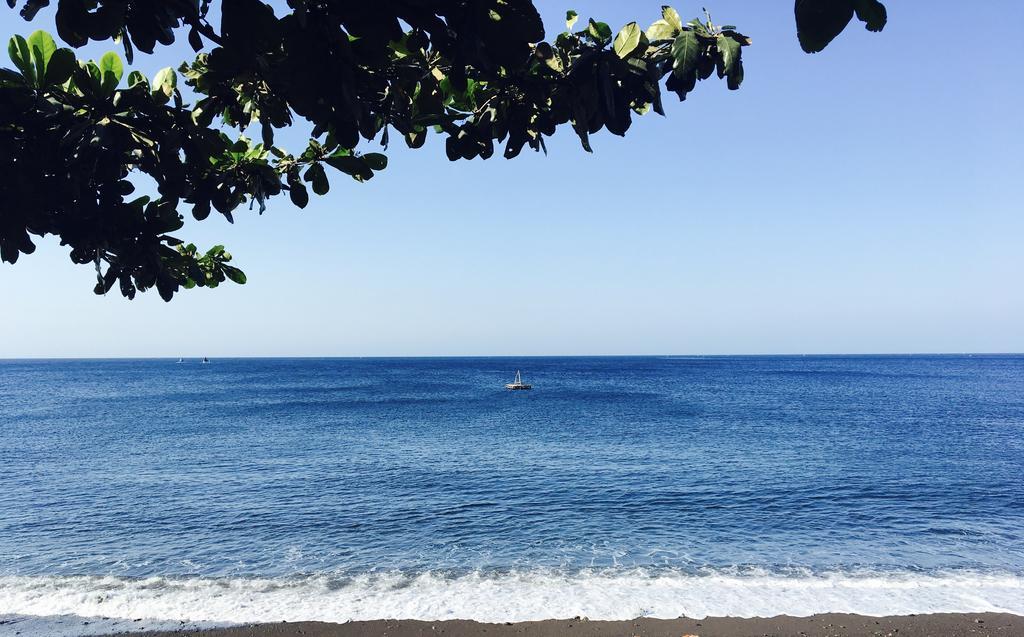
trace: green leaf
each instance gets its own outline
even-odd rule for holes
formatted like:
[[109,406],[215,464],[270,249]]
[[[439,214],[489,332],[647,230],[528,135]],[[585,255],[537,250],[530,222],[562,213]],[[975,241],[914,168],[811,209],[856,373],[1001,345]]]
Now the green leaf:
[[636,51],[641,43],[641,38],[645,36],[636,22],[631,22],[624,27],[618,34],[614,42],[614,50],[619,57],[624,59]]
[[139,84],[148,84],[148,80],[145,75],[138,71],[134,70],[128,74],[127,79],[127,83],[130,88],[135,86]]
[[246,276],[243,271],[232,266],[224,265],[223,264],[222,269],[227,278],[237,284],[244,285],[247,280]]
[[131,65],[133,61],[134,55],[134,51],[131,38],[125,34],[120,37],[120,39],[122,42],[125,53],[125,58],[128,64]]
[[373,172],[370,168],[364,157],[346,156],[333,156],[325,159],[325,162],[334,168],[343,172],[358,180],[363,181],[373,178]]
[[741,60],[737,60],[732,73],[728,77],[727,85],[730,90],[738,90],[743,82],[744,76],[744,68]]
[[679,13],[675,9],[670,6],[663,6],[662,9],[663,19],[677,31],[682,30],[683,25],[681,17]]
[[154,78],[152,88],[153,93],[162,96],[161,99],[166,100],[173,96],[174,91],[177,85],[177,76],[173,68],[166,67],[158,71]]
[[718,50],[721,55],[721,69],[720,76],[729,75],[734,69],[736,63],[740,58],[741,44],[734,39],[726,36],[718,36],[717,43]]
[[289,196],[294,205],[300,208],[305,208],[309,201],[309,195],[304,185],[297,181],[289,183]]
[[322,196],[329,192],[329,182],[321,163],[313,163],[306,172],[304,176],[305,181],[311,182],[314,193]]
[[51,36],[43,30],[37,30],[30,35],[28,39],[28,45],[31,50],[35,68],[37,81],[41,82],[45,77],[47,64],[57,48],[56,44]]
[[387,167],[388,159],[384,154],[378,153],[370,153],[362,155],[363,160],[372,170],[377,171],[383,170]]
[[9,57],[21,72],[29,84],[36,85],[36,74],[32,62],[32,54],[26,40],[21,35],[15,35],[10,39],[8,49]]
[[691,75],[695,72],[699,58],[700,43],[696,34],[692,31],[683,31],[674,39],[671,51],[673,59],[673,71],[676,76],[682,78]]
[[612,30],[606,23],[600,22],[595,22],[592,18],[589,22],[586,32],[592,39],[601,44],[606,44],[611,41],[612,34]]
[[63,84],[69,79],[77,67],[77,61],[73,52],[70,49],[62,48],[55,51],[49,59],[46,70],[44,83],[48,86],[55,86]]
[[741,59],[741,44],[735,39],[731,37],[720,34],[717,38],[717,47],[720,57],[718,67],[718,73],[719,77],[729,77],[728,85],[731,90],[736,90],[742,82],[743,74]]
[[99,67],[101,74],[101,85],[104,93],[111,94],[119,84],[123,74],[123,65],[119,56],[113,52],[107,52],[100,60]]
[[647,29],[646,34],[650,41],[667,40],[675,38],[679,30],[663,19],[660,19],[655,22]]
[[879,32],[883,30],[887,21],[887,12],[885,6],[876,0],[857,0],[856,5],[856,14],[858,19],[866,23],[866,29],[873,32]]
[[261,123],[261,135],[264,146],[270,148],[270,152],[274,152],[274,137],[275,131],[270,121],[264,120]]
[[422,147],[426,140],[426,130],[414,130],[405,134],[405,138],[408,148],[417,149]]
[[92,61],[84,62],[79,62],[80,66],[85,69],[89,76],[92,90],[95,92],[100,90],[102,86],[102,73],[98,65]]
[[729,37],[737,41],[742,46],[748,46],[752,44],[751,38],[739,33],[732,29],[722,30],[721,35],[724,36]]
[[803,50],[808,53],[820,52],[836,37],[843,31],[852,19],[854,14],[854,0],[846,0],[842,2],[822,2],[818,0],[795,0],[795,13],[798,38]]
[[572,10],[566,11],[566,29],[571,31],[578,19],[578,15],[576,11]]

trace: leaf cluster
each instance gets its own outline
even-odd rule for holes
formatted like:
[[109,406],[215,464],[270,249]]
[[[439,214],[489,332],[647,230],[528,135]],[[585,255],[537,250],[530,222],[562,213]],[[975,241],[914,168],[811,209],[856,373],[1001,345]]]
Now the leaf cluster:
[[[287,0],[289,10],[279,16],[262,0],[222,0],[217,30],[211,26],[209,0],[58,0],[55,25],[60,38],[76,48],[91,40],[120,40],[129,64],[135,50],[150,52],[184,34],[198,55],[191,61],[148,78],[135,70],[125,78],[120,55],[108,53],[97,62],[81,61],[43,32],[10,40],[11,69],[0,69],[0,165],[8,177],[0,186],[0,258],[11,263],[34,250],[33,236],[57,235],[75,262],[96,266],[98,294],[117,286],[126,297],[154,287],[167,300],[179,289],[245,279],[222,249],[201,253],[172,234],[182,227],[184,210],[200,221],[215,212],[230,220],[245,203],[263,212],[269,198],[285,193],[300,208],[329,191],[332,171],[363,182],[388,166],[385,154],[356,150],[372,140],[386,148],[397,137],[412,149],[423,147],[430,133],[443,137],[446,156],[453,161],[519,155],[524,147],[546,152],[545,140],[562,127],[573,129],[587,151],[599,130],[625,136],[635,117],[651,110],[663,115],[663,88],[684,100],[699,82],[717,75],[733,91],[744,82],[742,50],[752,42],[733,27],[715,25],[708,16],[686,22],[669,6],[646,30],[634,21],[615,31],[606,23],[567,12],[566,29],[549,42],[533,0]],[[310,133],[307,147],[294,154],[275,146],[275,131],[303,123]],[[29,20],[48,0],[24,0],[21,13]],[[132,197],[143,176],[152,181],[152,196]],[[877,26],[869,0],[850,0]]]
[[[244,282],[243,272],[227,264],[232,256],[220,248],[201,253],[172,234],[184,226],[178,207],[190,205],[195,218],[205,218],[213,208],[231,220],[233,210],[247,202],[263,205],[266,199],[283,191],[283,176],[313,162],[309,158],[290,158],[279,150],[274,158],[268,149],[243,137],[232,140],[224,132],[196,123],[194,113],[183,104],[174,69],[162,69],[151,81],[136,70],[126,76],[119,55],[109,52],[98,61],[78,61],[69,49],[59,48],[49,35],[39,30],[26,39],[15,35],[7,48],[15,69],[0,69],[0,168],[6,176],[0,183],[0,259],[12,263],[35,250],[34,236],[57,235],[75,263],[93,265],[97,272],[96,292],[104,294],[116,286],[126,298],[155,287],[166,300],[182,287],[213,287],[225,280]],[[152,180],[156,196],[135,196],[137,177],[145,175]],[[372,156],[352,160],[380,166],[379,160]]]

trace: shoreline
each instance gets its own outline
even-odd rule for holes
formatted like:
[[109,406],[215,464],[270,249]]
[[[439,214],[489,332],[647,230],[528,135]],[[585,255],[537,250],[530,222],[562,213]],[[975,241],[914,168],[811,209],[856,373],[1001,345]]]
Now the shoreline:
[[341,624],[320,622],[272,623],[199,630],[153,631],[116,634],[140,637],[417,637],[444,635],[448,637],[638,637],[985,637],[989,636],[1016,637],[1024,635],[1024,617],[1005,613],[943,613],[879,617],[848,614],[830,613],[801,617],[677,619],[671,620],[643,618],[621,621],[591,621],[585,618],[495,624],[464,620],[426,621],[416,620],[381,620],[348,622]]

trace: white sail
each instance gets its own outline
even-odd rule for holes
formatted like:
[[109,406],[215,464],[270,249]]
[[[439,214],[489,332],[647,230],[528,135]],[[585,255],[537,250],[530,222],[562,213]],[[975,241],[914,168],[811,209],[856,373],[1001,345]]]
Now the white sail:
[[511,390],[525,390],[532,389],[532,386],[522,382],[520,370],[517,370],[514,382],[505,385],[505,388]]

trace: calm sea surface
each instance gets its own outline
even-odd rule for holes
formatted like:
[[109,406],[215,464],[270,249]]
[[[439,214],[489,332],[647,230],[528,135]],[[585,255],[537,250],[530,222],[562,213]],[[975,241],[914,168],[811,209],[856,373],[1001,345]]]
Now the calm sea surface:
[[[216,622],[385,617],[516,619],[562,616],[620,617],[818,611],[1024,610],[1024,357],[1020,356],[337,359],[198,360],[0,361],[0,612],[15,617],[74,615]],[[534,391],[504,392],[518,368]]]

